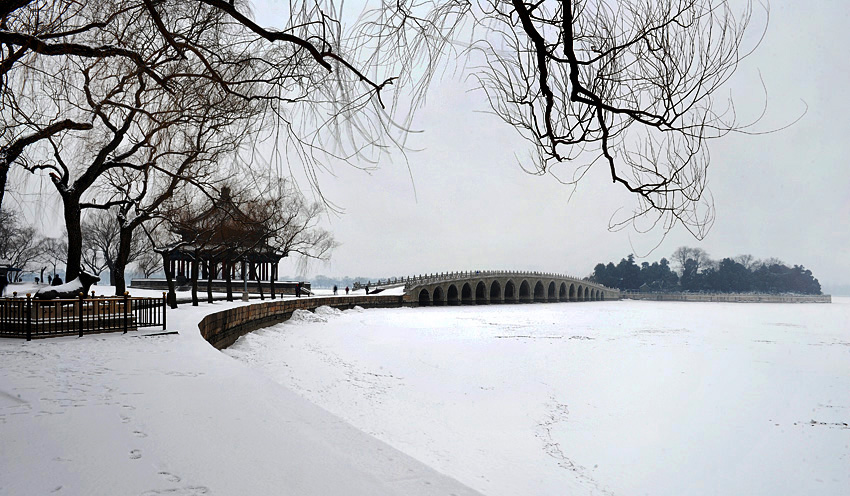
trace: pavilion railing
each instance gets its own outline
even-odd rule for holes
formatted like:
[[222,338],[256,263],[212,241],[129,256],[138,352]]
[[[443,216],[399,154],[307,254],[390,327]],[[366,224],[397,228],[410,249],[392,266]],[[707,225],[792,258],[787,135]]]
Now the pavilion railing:
[[31,339],[58,336],[77,335],[81,337],[85,334],[111,332],[126,332],[145,327],[166,327],[166,306],[165,295],[161,298],[123,296],[119,297],[95,297],[87,298],[80,294],[79,298],[69,299],[39,300],[32,298],[29,294],[24,297],[0,298],[0,337],[21,338]]

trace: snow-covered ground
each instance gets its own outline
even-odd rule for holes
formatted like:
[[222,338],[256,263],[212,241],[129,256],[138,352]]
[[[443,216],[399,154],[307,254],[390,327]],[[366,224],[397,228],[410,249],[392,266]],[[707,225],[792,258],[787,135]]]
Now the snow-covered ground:
[[314,314],[299,311],[289,322],[244,336],[226,353],[397,449],[487,495],[682,494],[845,495],[850,486],[850,298],[835,298],[832,304],[746,304],[657,302],[638,301],[370,310],[341,313],[325,307]]
[[160,330],[123,334],[108,334],[26,341],[0,338],[0,495],[216,495],[374,496],[379,495],[472,495],[476,492],[366,434],[249,367],[214,349],[200,337],[197,324],[204,314],[242,304],[221,302],[194,308],[187,304],[168,314],[169,330],[180,334],[150,335]]

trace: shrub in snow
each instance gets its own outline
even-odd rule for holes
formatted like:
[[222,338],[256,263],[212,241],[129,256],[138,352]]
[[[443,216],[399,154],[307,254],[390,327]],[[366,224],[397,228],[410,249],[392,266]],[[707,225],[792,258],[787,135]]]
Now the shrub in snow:
[[315,311],[316,314],[325,317],[329,317],[342,315],[342,311],[338,309],[328,306],[319,306]]
[[323,316],[314,313],[307,310],[300,309],[296,309],[292,314],[292,315],[287,321],[287,323],[302,323],[323,322],[327,322],[327,318]]

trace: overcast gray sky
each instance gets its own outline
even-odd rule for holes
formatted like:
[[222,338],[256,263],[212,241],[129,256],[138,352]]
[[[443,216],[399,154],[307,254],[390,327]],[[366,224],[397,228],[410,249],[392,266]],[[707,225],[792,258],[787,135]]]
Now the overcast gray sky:
[[[322,177],[323,192],[346,213],[327,222],[340,244],[329,264],[314,264],[307,274],[387,276],[466,269],[522,269],[566,272],[584,277],[597,262],[617,261],[632,251],[654,262],[682,245],[699,246],[715,258],[748,253],[758,258],[777,257],[790,264],[805,264],[826,287],[850,283],[850,169],[847,165],[850,154],[850,59],[845,52],[850,43],[850,7],[843,1],[775,2],[771,6],[769,29],[761,46],[752,57],[744,61],[729,88],[745,120],[757,115],[764,98],[759,72],[767,85],[768,113],[755,130],[780,127],[794,120],[809,105],[805,117],[789,129],[762,136],[733,135],[712,142],[708,184],[716,205],[716,221],[707,238],[700,243],[679,227],[662,240],[662,232],[607,231],[609,219],[620,209],[633,209],[633,199],[620,187],[611,184],[604,167],[590,171],[570,199],[571,189],[550,178],[528,175],[520,169],[514,156],[527,148],[516,132],[494,117],[476,111],[487,109],[482,94],[467,91],[473,86],[458,77],[447,77],[433,86],[426,107],[416,115],[416,128],[424,131],[410,138],[409,146],[425,150],[408,155],[410,171],[401,159],[388,160],[370,174],[342,166],[335,169],[337,177]],[[296,273],[295,264],[289,264],[281,273]],[[258,18],[264,19],[264,5],[258,4]]]

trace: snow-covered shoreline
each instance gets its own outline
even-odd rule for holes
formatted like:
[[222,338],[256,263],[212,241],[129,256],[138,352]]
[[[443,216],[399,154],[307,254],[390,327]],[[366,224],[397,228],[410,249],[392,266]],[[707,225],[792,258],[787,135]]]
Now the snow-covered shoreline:
[[92,335],[31,341],[0,339],[0,495],[42,494],[91,495],[95,494],[274,495],[477,494],[472,490],[362,432],[245,365],[215,350],[199,334],[197,324],[204,315],[243,304],[224,302],[194,307],[187,305],[169,313],[168,330],[179,334],[144,337],[144,333]]

